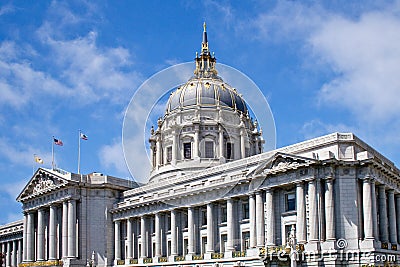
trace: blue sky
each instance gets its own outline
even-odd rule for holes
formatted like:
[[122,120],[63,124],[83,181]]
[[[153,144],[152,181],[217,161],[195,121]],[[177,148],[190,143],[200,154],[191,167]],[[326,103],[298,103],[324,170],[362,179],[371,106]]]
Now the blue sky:
[[398,99],[400,93],[400,1],[331,1],[98,1],[94,2],[76,1],[1,1],[0,8],[0,171],[2,177],[0,193],[1,224],[21,217],[21,207],[14,199],[31,176],[34,166],[33,153],[44,159],[44,168],[51,165],[51,136],[55,136],[64,142],[64,147],[56,147],[56,161],[61,169],[77,171],[77,134],[79,128],[90,138],[82,144],[82,173],[97,171],[120,177],[130,177],[122,155],[121,140],[122,124],[125,110],[136,89],[153,74],[174,64],[191,61],[200,47],[203,20],[207,21],[210,49],[215,52],[218,61],[238,69],[250,77],[264,93],[274,114],[277,131],[277,146],[280,147],[336,131],[353,132],[399,166],[400,160],[400,105]]

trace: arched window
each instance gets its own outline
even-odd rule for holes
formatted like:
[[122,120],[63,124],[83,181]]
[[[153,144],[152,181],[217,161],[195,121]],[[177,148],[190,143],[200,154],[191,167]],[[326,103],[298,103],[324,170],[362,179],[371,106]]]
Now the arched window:
[[190,159],[192,158],[191,147],[191,143],[189,142],[185,143],[183,143],[184,154],[184,158],[186,159]]
[[205,158],[214,158],[214,142],[212,141],[205,141]]

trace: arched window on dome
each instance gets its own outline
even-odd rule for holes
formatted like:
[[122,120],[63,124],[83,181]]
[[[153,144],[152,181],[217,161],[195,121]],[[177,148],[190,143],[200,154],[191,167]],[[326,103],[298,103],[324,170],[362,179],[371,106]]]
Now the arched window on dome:
[[191,142],[184,142],[183,145],[183,151],[184,159],[191,159],[192,157],[191,146]]
[[207,158],[214,158],[214,142],[212,141],[205,141],[204,154],[206,159]]
[[172,160],[172,146],[168,146],[166,149],[166,163],[170,163]]

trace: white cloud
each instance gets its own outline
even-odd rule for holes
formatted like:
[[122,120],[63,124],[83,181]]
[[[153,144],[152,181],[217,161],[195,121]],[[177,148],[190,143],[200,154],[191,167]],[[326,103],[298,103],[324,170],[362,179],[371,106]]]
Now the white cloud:
[[0,7],[0,16],[10,13],[14,12],[15,8],[11,5],[10,4]]
[[335,17],[328,20],[309,40],[315,54],[329,64],[337,74],[336,78],[324,84],[319,96],[324,103],[343,106],[351,111],[363,120],[389,120],[398,117],[400,110],[400,104],[398,100],[400,93],[400,77],[398,73],[400,68],[400,18],[388,12],[365,13],[358,21],[353,21],[340,17]]
[[102,166],[112,171],[115,170],[117,171],[119,176],[129,176],[129,172],[125,162],[124,153],[123,155],[122,145],[120,141],[114,141],[112,144],[101,147],[98,155]]
[[34,163],[34,154],[36,154],[43,159],[46,166],[49,166],[51,163],[51,155],[38,149],[31,146],[22,144],[23,148],[18,147],[16,143],[9,140],[5,138],[0,138],[0,155],[6,158],[10,163],[26,166],[32,166]]
[[335,132],[357,132],[357,128],[356,130],[353,126],[346,125],[342,123],[336,124],[331,124],[323,122],[318,119],[314,119],[312,120],[304,123],[301,129],[300,128],[300,132],[304,137],[306,139],[311,139],[320,136]]
[[0,190],[6,193],[14,200],[22,191],[26,184],[27,184],[28,180],[21,180],[14,183],[12,183],[4,184],[2,188]]

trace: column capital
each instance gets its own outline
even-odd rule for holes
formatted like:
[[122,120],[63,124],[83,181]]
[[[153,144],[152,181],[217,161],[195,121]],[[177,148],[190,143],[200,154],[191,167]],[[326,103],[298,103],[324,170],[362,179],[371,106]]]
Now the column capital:
[[269,187],[265,189],[265,192],[269,193],[273,193],[274,189],[275,188]]
[[322,179],[325,180],[327,182],[332,182],[336,179],[333,175],[330,175],[326,176]]
[[295,187],[300,187],[304,185],[304,181],[302,180],[297,180],[299,181],[295,181],[294,184],[297,186]]

